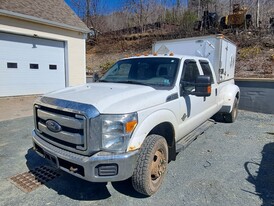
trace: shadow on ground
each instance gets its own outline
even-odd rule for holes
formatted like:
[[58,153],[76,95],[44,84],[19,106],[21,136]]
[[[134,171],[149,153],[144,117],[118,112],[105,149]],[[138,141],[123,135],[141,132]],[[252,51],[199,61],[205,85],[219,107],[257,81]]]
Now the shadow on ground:
[[[107,183],[94,183],[83,180],[60,170],[61,175],[46,183],[45,182],[45,186],[56,191],[60,195],[64,195],[72,199],[77,200],[100,200],[109,198],[111,195],[106,187]],[[114,189],[122,194],[132,197],[139,198],[143,198],[146,197],[136,192],[133,188],[130,179],[124,181],[118,182],[113,182],[112,185]],[[27,161],[26,163],[29,170],[32,170],[43,165],[54,166],[50,162],[41,157],[35,152],[30,148],[25,156]]]
[[112,182],[112,185],[114,189],[123,194],[131,197],[138,198],[147,198],[147,196],[141,194],[135,191],[135,190],[132,185],[131,180],[131,178],[128,179],[123,181],[117,182]]
[[[262,206],[267,206],[274,205],[274,143],[270,143],[265,145],[262,151],[262,159],[260,163],[252,162],[254,161],[246,162],[244,166],[246,171],[248,175],[247,181],[253,184],[254,184],[256,191],[256,195],[257,195],[261,198],[262,202]],[[252,169],[252,168],[256,167],[259,168],[257,172],[256,170],[257,175],[254,175]]]

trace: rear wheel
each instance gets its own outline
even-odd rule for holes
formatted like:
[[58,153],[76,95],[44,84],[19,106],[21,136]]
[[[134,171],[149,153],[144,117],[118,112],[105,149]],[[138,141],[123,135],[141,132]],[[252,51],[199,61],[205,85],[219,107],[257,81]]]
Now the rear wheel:
[[140,150],[139,156],[137,160],[137,164],[132,177],[132,184],[135,190],[145,195],[150,196],[156,192],[159,188],[163,180],[166,173],[167,164],[168,160],[168,152],[167,143],[164,137],[157,135],[149,135],[145,140]]
[[231,123],[235,122],[236,119],[238,115],[238,99],[239,98],[235,97],[233,107],[231,112],[229,113],[224,114],[224,119],[226,123]]

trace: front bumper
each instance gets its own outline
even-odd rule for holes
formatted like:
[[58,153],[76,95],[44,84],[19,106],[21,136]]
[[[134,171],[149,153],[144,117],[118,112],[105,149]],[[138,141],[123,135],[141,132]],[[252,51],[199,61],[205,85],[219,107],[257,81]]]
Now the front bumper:
[[127,179],[132,176],[135,167],[138,154],[138,150],[132,152],[128,152],[120,154],[105,152],[101,151],[91,156],[85,156],[73,153],[59,148],[52,145],[41,139],[37,133],[33,130],[32,134],[33,138],[34,149],[37,153],[43,157],[48,159],[55,163],[59,168],[73,175],[91,182],[106,182],[119,181]]

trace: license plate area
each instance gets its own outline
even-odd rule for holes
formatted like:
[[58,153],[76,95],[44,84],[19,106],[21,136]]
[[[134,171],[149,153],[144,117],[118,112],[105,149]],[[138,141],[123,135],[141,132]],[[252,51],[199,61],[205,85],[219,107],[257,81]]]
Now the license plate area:
[[58,159],[57,157],[49,153],[44,150],[39,146],[36,144],[34,144],[34,150],[41,156],[49,160],[53,163],[54,163],[57,168],[59,164]]
[[44,157],[52,162],[57,166],[58,166],[58,162],[57,157],[54,156],[44,151]]

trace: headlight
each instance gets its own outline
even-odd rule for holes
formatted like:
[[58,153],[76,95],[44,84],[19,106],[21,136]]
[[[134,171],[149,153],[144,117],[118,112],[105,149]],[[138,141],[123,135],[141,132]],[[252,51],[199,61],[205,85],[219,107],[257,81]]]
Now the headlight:
[[137,113],[131,113],[133,114],[113,115],[102,115],[102,149],[112,151],[125,151],[130,138],[134,130],[137,125]]

